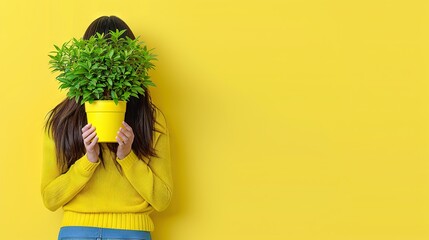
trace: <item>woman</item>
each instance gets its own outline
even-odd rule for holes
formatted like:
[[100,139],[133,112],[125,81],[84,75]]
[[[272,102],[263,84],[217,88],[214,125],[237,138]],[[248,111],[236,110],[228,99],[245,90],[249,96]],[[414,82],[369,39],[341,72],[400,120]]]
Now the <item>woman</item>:
[[[127,103],[127,109],[123,126],[118,130],[117,143],[98,143],[96,130],[86,119],[84,105],[80,105],[73,100],[66,99],[49,112],[45,128],[44,149],[41,188],[44,204],[51,212],[61,207],[65,210],[58,239],[151,239],[150,233],[154,228],[153,223],[149,215],[153,210],[162,211],[169,205],[172,193],[172,181],[170,165],[169,136],[165,119],[160,111],[151,101],[149,92],[145,88],[145,95],[141,95],[137,98],[131,98]],[[92,22],[86,31],[83,38],[88,39],[97,32],[108,34],[109,30],[126,29],[125,36],[136,39],[130,28],[120,19],[114,16],[103,16]]]

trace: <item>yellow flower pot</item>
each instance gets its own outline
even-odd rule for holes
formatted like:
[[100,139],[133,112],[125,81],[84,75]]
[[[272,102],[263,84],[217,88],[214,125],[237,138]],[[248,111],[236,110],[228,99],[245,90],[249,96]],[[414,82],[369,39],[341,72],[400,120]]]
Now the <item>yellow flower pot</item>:
[[125,118],[126,106],[126,101],[119,101],[117,106],[113,100],[98,100],[91,103],[85,101],[85,109],[87,116],[88,123],[90,123],[96,128],[96,132],[100,142],[116,142],[116,138],[118,130],[122,126],[122,122]]

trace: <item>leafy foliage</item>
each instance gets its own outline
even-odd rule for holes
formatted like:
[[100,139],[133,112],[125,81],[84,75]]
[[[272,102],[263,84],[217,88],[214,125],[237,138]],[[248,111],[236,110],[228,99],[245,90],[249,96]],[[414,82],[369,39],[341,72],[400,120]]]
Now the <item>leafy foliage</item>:
[[50,52],[50,67],[53,72],[61,72],[56,78],[60,83],[59,89],[68,89],[67,97],[81,104],[88,101],[91,103],[95,100],[113,100],[116,104],[120,101],[126,101],[132,96],[139,97],[139,94],[144,95],[145,89],[149,86],[155,86],[147,72],[155,67],[152,61],[156,60],[156,55],[152,54],[153,49],[148,50],[144,43],[137,38],[133,40],[127,36],[125,38],[120,36],[127,30],[117,31],[109,31],[109,39],[103,34],[98,33],[87,40],[74,38],[60,46],[54,45],[56,50]]

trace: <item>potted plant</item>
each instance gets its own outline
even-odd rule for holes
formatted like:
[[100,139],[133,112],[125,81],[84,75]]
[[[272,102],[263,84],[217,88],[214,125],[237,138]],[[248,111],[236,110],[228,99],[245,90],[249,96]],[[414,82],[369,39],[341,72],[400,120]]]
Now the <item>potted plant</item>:
[[109,31],[109,37],[99,33],[86,40],[74,38],[60,46],[54,45],[56,50],[51,51],[49,64],[53,72],[60,72],[56,78],[60,83],[59,89],[68,89],[67,97],[74,100],[79,104],[85,104],[88,121],[96,127],[99,142],[116,142],[116,133],[121,126],[125,116],[126,102],[130,97],[139,97],[139,94],[144,95],[147,86],[155,86],[147,72],[154,67],[153,60],[157,60],[156,55],[152,54],[153,49],[149,50],[139,38],[120,37],[126,30]]

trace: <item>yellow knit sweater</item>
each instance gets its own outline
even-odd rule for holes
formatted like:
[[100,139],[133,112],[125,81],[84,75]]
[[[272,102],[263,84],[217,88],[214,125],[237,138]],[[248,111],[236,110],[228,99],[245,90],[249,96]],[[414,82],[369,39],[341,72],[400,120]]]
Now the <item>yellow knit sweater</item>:
[[133,151],[122,160],[115,158],[122,168],[123,174],[119,172],[114,163],[110,152],[106,147],[102,147],[103,151],[104,167],[100,162],[90,163],[85,154],[73,164],[66,173],[61,174],[57,166],[55,148],[55,144],[49,134],[44,135],[41,189],[44,204],[49,210],[54,211],[61,207],[64,211],[62,226],[86,226],[134,230],[153,231],[153,223],[149,215],[153,210],[162,211],[169,205],[172,193],[172,182],[170,160],[169,135],[165,120],[162,114],[158,110],[156,116],[157,122],[156,127],[162,133],[154,132],[154,146],[158,156],[150,159],[139,160]]

